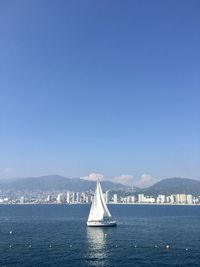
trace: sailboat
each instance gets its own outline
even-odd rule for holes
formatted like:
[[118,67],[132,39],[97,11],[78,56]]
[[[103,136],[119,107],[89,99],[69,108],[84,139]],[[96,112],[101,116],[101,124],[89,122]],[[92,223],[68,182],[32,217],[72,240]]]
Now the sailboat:
[[91,207],[87,223],[87,226],[96,227],[115,226],[117,225],[115,221],[112,220],[112,217],[105,202],[102,191],[102,190],[99,179],[98,181],[97,179],[97,183],[95,192]]

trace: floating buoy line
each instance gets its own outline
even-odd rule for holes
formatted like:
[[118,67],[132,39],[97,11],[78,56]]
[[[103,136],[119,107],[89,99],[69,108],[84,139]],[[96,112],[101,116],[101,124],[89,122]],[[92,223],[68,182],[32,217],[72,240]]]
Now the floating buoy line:
[[[137,248],[141,250],[142,249],[152,249],[150,248],[158,249],[158,247],[161,251],[161,249],[172,250],[172,249],[171,245],[167,244],[168,245],[163,245],[161,246],[155,245],[147,247],[146,245],[146,247],[142,246],[141,247],[137,245],[133,245],[133,248],[136,249],[137,249]],[[16,245],[19,250],[19,244],[9,244],[9,249],[15,249]],[[50,244],[46,247],[49,249],[53,249],[55,247],[51,244]],[[35,248],[31,246],[33,245],[31,244],[30,244],[25,247],[30,249]],[[183,250],[188,251],[193,249],[191,248],[185,247],[187,248],[183,248]],[[68,244],[69,249],[70,248],[74,248],[74,245],[72,244]],[[116,244],[115,243],[114,248],[118,248],[119,246],[120,245]],[[177,246],[175,249],[179,249]]]

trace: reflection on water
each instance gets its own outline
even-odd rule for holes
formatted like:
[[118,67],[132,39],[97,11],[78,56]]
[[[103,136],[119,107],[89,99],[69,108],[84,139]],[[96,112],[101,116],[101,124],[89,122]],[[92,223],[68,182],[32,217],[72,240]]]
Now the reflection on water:
[[107,229],[99,227],[88,227],[87,230],[88,249],[88,253],[89,265],[92,266],[106,266],[107,258],[107,253],[108,233]]

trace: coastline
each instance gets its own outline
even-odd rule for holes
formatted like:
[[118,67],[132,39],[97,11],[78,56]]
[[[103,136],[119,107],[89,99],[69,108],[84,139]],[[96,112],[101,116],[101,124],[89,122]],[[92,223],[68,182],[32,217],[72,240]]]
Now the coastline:
[[[200,203],[196,204],[178,203],[172,203],[174,204],[168,203],[106,203],[109,205],[143,205],[166,206],[200,206]],[[7,205],[64,205],[68,206],[77,205],[91,205],[91,203],[69,203],[71,204],[65,203],[0,203],[0,206]]]

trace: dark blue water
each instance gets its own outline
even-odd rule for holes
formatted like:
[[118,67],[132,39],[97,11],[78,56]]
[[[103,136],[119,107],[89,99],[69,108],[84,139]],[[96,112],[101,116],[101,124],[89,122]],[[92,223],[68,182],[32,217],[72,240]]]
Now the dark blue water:
[[[171,206],[137,205],[110,205],[111,212],[118,221],[118,226],[115,228],[86,228],[86,222],[90,206],[84,205],[0,205],[0,266],[79,266],[151,266],[155,267],[159,266],[193,266],[200,266],[200,206]],[[167,244],[171,248],[166,248]],[[12,230],[13,234],[8,233]]]

